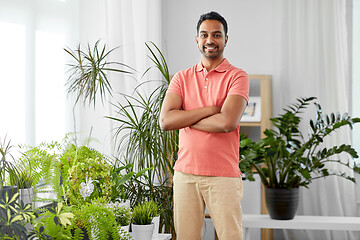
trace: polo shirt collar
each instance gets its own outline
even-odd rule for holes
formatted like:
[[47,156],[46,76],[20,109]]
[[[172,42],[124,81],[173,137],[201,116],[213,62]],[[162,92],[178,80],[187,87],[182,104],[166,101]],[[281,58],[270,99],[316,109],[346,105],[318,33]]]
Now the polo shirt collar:
[[[217,66],[214,70],[218,72],[225,72],[230,65],[230,64],[225,57],[224,59],[219,66]],[[204,68],[204,67],[201,61],[200,61],[196,67],[196,71],[199,72],[203,70]]]

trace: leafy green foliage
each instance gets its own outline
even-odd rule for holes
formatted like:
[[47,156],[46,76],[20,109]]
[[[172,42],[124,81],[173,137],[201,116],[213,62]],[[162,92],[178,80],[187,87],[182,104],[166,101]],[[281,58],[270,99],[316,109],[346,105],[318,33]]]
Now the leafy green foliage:
[[26,234],[26,228],[23,226],[28,222],[35,218],[35,214],[31,210],[31,205],[27,204],[28,205],[20,205],[16,203],[19,194],[17,193],[10,198],[6,191],[5,195],[5,199],[0,200],[0,237],[15,239],[27,239]]
[[88,233],[91,233],[93,239],[119,239],[119,230],[116,221],[114,213],[108,207],[101,205],[97,203],[87,204],[83,205],[77,213],[76,218],[84,224],[84,226]]
[[159,212],[159,210],[158,205],[153,201],[151,200],[140,203],[133,208],[132,217],[132,223],[139,225],[144,225],[151,224],[153,218],[157,216]]
[[138,172],[133,171],[134,167],[133,164],[129,164],[118,167],[117,168],[117,164],[114,165],[111,170],[111,178],[113,183],[112,187],[111,196],[111,201],[114,202],[118,199],[129,199],[127,187],[132,184],[128,184],[126,183],[131,183],[139,179],[144,177],[144,174],[148,171],[154,170],[153,169],[153,167],[143,169]]
[[20,189],[31,188],[33,185],[33,181],[34,183],[33,177],[27,170],[22,168],[18,166],[16,170],[12,172],[9,177],[10,177],[10,181],[11,185],[16,186]]
[[116,221],[120,226],[126,226],[130,224],[131,220],[131,213],[132,215],[131,209],[125,206],[116,206],[112,209],[115,215]]
[[12,160],[13,158],[10,152],[12,147],[10,139],[9,142],[5,137],[3,141],[2,142],[0,138],[0,153],[1,157],[0,162],[0,191],[4,185],[6,179],[7,173],[11,173],[15,171],[16,171],[16,167],[8,158],[10,157]]
[[41,217],[35,221],[34,228],[29,235],[29,239],[73,239],[72,237],[73,235],[71,231],[71,221],[74,217],[73,213],[69,212],[63,207],[63,203],[59,201],[56,205],[54,209],[48,210],[41,214]]
[[111,180],[110,171],[111,167],[101,153],[93,149],[86,146],[77,147],[72,144],[64,153],[60,158],[63,183],[67,198],[68,198],[71,204],[85,204],[85,199],[80,194],[80,187],[82,182],[86,182],[90,178],[95,181],[95,188],[88,200],[95,199],[101,197],[108,200],[110,199],[113,182]]
[[318,103],[314,103],[317,109],[315,120],[310,120],[309,124],[311,129],[308,139],[305,139],[299,129],[301,119],[298,115],[313,101],[317,98],[314,97],[296,99],[297,103],[290,105],[280,117],[270,118],[276,130],[268,129],[264,131],[265,137],[258,142],[254,142],[242,135],[240,143],[240,155],[241,161],[239,165],[241,169],[249,180],[254,180],[253,176],[254,171],[259,174],[262,181],[266,187],[277,188],[292,188],[302,186],[307,186],[314,179],[331,175],[337,175],[353,181],[355,180],[344,173],[340,173],[328,170],[326,164],[331,162],[350,167],[350,163],[343,163],[337,156],[342,153],[346,153],[353,158],[358,158],[357,152],[349,145],[344,144],[330,148],[323,147],[322,144],[325,138],[338,129],[346,125],[352,127],[354,123],[359,122],[359,118],[352,118],[345,114],[342,116],[339,114],[323,115],[321,107]]
[[[116,48],[107,51],[105,43],[101,48],[99,45],[101,40],[98,40],[92,49],[89,43],[85,51],[81,50],[80,43],[75,51],[68,48],[64,49],[73,59],[76,62],[68,64],[69,70],[69,75],[67,83],[68,88],[67,90],[68,94],[72,93],[76,94],[76,104],[79,100],[83,100],[84,104],[88,101],[89,103],[93,103],[95,107],[97,93],[99,93],[102,101],[106,100],[106,94],[112,95],[112,87],[107,76],[107,71],[117,72],[126,74],[130,74],[134,70],[130,67],[122,63],[114,62],[110,62],[106,60],[109,56]],[[118,69],[123,68],[129,70]]]
[[[119,154],[125,153],[124,158],[126,162],[138,167],[136,169],[144,169],[154,167],[154,171],[148,171],[144,177],[126,183],[127,194],[131,201],[132,206],[145,200],[152,198],[165,209],[162,213],[160,225],[165,225],[165,231],[170,232],[174,232],[173,221],[172,202],[172,185],[171,181],[173,173],[173,167],[177,156],[178,146],[178,131],[162,131],[158,121],[163,100],[170,81],[170,77],[167,63],[165,58],[158,47],[153,42],[145,43],[150,53],[149,57],[155,66],[162,74],[163,78],[159,80],[152,80],[159,82],[160,86],[152,91],[148,96],[137,91],[132,95],[123,95],[125,104],[120,103],[114,104],[117,116],[108,118],[120,124],[115,133],[117,140],[118,150]],[[148,68],[144,74],[145,74],[152,68]]]
[[20,159],[19,164],[31,177],[33,182],[31,186],[36,186],[40,184],[40,183],[49,184],[58,194],[59,199],[62,194],[63,196],[62,189],[60,186],[60,166],[59,157],[64,148],[65,143],[66,139],[61,143],[55,141],[48,143],[44,142],[35,147],[25,146],[20,146],[24,151],[24,153]]

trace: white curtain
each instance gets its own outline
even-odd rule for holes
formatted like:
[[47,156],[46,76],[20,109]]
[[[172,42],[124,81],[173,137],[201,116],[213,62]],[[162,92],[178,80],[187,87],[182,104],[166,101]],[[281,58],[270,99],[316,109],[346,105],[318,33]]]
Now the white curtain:
[[22,144],[36,145],[43,141],[61,140],[67,132],[72,130],[71,104],[64,94],[65,90],[64,86],[65,80],[64,68],[65,62],[65,53],[62,48],[71,43],[78,37],[78,1],[40,0],[36,1],[18,0],[1,0],[0,5],[0,31],[1,35],[0,42],[0,107],[1,111],[0,124],[0,139],[2,140],[6,137],[13,145]]
[[[274,111],[275,115],[281,112],[281,109],[290,103],[296,103],[296,98],[313,96],[317,97],[325,113],[350,112],[349,105],[351,100],[350,87],[351,82],[350,67],[349,39],[347,16],[347,5],[351,1],[341,0],[301,0],[287,1],[279,1],[280,14],[276,16],[282,25],[278,30],[277,43],[278,55],[274,59],[278,67],[274,76],[278,79],[274,84],[274,95],[278,97],[274,99]],[[356,215],[355,186],[352,182],[336,177],[330,177],[313,181],[309,189],[302,188],[298,214],[310,215],[339,216],[352,216]],[[359,239],[358,233],[341,231],[283,231],[285,239],[338,240]],[[349,129],[343,129],[326,142],[327,147],[351,142],[351,133]],[[308,120],[315,117],[315,108],[310,107],[305,113],[313,112],[313,114],[304,119],[303,131],[308,132]],[[353,171],[332,164],[333,170],[344,171],[353,177]],[[349,161],[345,156],[343,161]]]
[[[132,94],[143,72],[151,65],[144,42],[151,41],[161,48],[161,10],[161,0],[148,1],[144,0],[74,0],[70,1],[58,0],[40,0],[36,1],[18,0],[0,0],[0,51],[1,55],[0,62],[1,80],[0,95],[0,108],[2,112],[0,120],[0,137],[1,141],[6,136],[14,145],[19,144],[36,145],[43,141],[61,140],[68,133],[77,131],[79,143],[83,143],[90,136],[97,140],[91,143],[95,148],[107,154],[112,155],[114,148],[112,122],[103,116],[115,116],[110,102],[115,103],[119,97],[118,92]],[[116,61],[124,63],[136,69],[137,73],[132,77],[126,77],[122,74],[109,74],[115,94],[113,99],[108,98],[108,102],[98,102],[96,107],[78,104],[73,113],[74,97],[66,95],[64,86],[67,78],[65,64],[73,60],[64,52],[64,46],[75,50],[79,42],[86,50],[87,44],[94,46],[95,42],[100,39],[102,44],[106,44],[108,49],[120,47],[109,57],[108,61]],[[158,79],[156,70],[147,75],[148,79]],[[150,89],[157,84],[147,84],[142,91]]]
[[[108,0],[104,1],[92,0],[82,0],[81,8],[82,16],[81,24],[82,34],[81,42],[85,44],[89,43],[94,44],[96,40],[101,39],[102,43],[106,43],[108,49],[117,48],[109,57],[108,61],[115,61],[123,63],[130,66],[136,70],[135,74],[131,76],[117,73],[109,73],[109,77],[112,84],[114,93],[113,98],[108,98],[108,102],[102,103],[98,102],[96,106],[81,106],[78,112],[80,118],[79,131],[83,140],[90,136],[98,140],[98,142],[93,142],[94,147],[111,156],[115,152],[114,131],[115,123],[103,116],[115,116],[114,107],[110,104],[125,100],[117,93],[123,93],[132,95],[136,86],[141,82],[154,79],[160,79],[157,71],[150,71],[143,79],[141,76],[147,68],[153,65],[148,57],[149,53],[146,47],[145,42],[153,41],[161,50],[161,43],[162,39],[161,30],[162,23],[161,4],[161,0],[154,0],[150,1],[144,0]],[[146,84],[140,89],[144,93],[150,93],[155,86],[159,83],[152,83]],[[94,26],[93,22],[94,14],[84,14],[89,11],[95,13],[99,10],[99,15]]]

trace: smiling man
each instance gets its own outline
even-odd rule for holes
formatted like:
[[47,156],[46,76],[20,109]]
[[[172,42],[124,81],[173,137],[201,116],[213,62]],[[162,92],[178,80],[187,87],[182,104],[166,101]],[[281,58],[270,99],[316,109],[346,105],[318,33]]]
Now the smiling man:
[[241,210],[240,203],[243,195],[241,175],[238,165],[239,161],[239,123],[248,101],[249,81],[247,74],[242,70],[233,66],[222,56],[228,40],[228,29],[226,20],[216,12],[211,12],[201,16],[197,26],[196,42],[201,54],[201,61],[196,65],[188,69],[178,72],[172,79],[162,106],[160,117],[160,124],[163,130],[172,130],[179,129],[179,147],[178,158],[174,167],[174,218],[177,240],[201,240],[205,206],[209,212],[220,240],[242,240],[242,234]]

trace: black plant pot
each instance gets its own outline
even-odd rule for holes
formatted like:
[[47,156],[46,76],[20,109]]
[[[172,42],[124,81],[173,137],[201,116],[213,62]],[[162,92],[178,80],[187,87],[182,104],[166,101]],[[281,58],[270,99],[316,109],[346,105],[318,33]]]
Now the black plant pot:
[[269,188],[265,188],[265,196],[266,204],[269,214],[272,219],[283,220],[288,220],[293,219],[296,213],[298,207],[299,197],[299,188],[285,189]]

